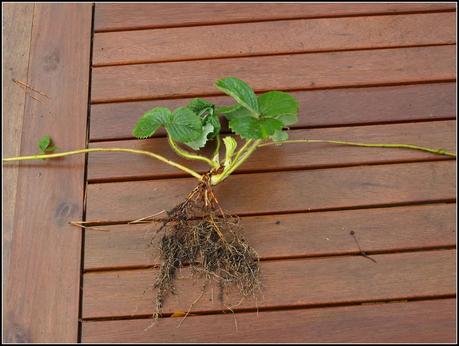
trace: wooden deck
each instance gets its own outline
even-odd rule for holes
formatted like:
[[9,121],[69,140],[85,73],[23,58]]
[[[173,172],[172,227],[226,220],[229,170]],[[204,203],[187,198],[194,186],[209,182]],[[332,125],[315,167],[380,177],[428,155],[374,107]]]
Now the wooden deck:
[[[4,309],[6,342],[454,342],[456,338],[456,160],[421,152],[312,144],[262,148],[215,192],[225,208],[241,216],[246,236],[260,255],[265,297],[259,301],[247,300],[234,308],[234,315],[224,307],[239,302],[235,292],[225,293],[223,305],[208,290],[179,329],[180,318],[167,317],[177,311],[185,311],[200,294],[201,286],[184,276],[177,284],[178,295],[169,299],[163,309],[167,316],[150,328],[154,293],[150,288],[157,270],[156,249],[147,248],[148,234],[144,225],[126,225],[127,221],[170,208],[195,186],[194,180],[162,163],[131,155],[99,153],[47,162],[4,165]],[[214,80],[231,75],[247,81],[258,92],[277,89],[291,92],[300,102],[300,120],[289,132],[291,138],[335,139],[368,142],[407,143],[456,150],[456,7],[453,3],[375,4],[98,4],[9,4],[4,6],[5,53],[4,78],[4,156],[34,153],[37,139],[48,132],[62,151],[87,147],[121,147],[154,150],[176,160],[162,131],[146,141],[133,140],[131,130],[138,117],[153,106],[184,106],[190,97],[202,96],[226,105],[232,101],[213,87]],[[68,220],[99,220],[110,232],[76,230]],[[48,94],[38,102],[12,81],[14,77]],[[360,245],[377,263],[362,257],[350,231],[354,231]],[[203,173],[205,166],[194,162],[193,168]]]

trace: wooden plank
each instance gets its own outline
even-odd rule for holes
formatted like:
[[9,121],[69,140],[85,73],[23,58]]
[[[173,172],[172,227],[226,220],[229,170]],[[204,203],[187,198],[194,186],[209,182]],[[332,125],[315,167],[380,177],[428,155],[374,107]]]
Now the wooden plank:
[[[233,176],[215,188],[215,192],[223,207],[231,212],[244,215],[256,213],[265,213],[330,209],[331,208],[346,208],[398,203],[410,203],[423,201],[450,200],[455,198],[455,161],[438,161],[434,162],[350,167],[335,169],[319,169],[315,170],[249,174],[241,174]],[[196,179],[192,178],[174,179],[175,180],[136,181],[116,183],[90,184],[87,189],[87,220],[121,221],[137,219],[165,209],[170,209],[185,198],[196,184]]]
[[[14,224],[15,228],[12,242],[10,276],[5,295],[5,340],[9,342],[31,343],[36,342],[77,342],[79,309],[81,233],[68,224],[68,220],[81,219],[83,207],[84,173],[84,157],[78,156],[62,161],[27,163],[19,164]],[[43,104],[31,98],[26,99],[20,149],[22,155],[36,152],[37,139],[46,133],[50,133],[61,150],[85,147],[88,92],[92,5],[84,4],[35,4],[28,82],[34,87],[47,94],[49,99],[42,97]],[[17,162],[3,166],[5,170],[16,166]]]
[[[314,305],[319,304],[331,304],[383,300],[410,299],[418,297],[430,297],[455,294],[455,250],[450,250],[437,251],[373,255],[377,263],[360,256],[355,256],[261,262],[263,289],[263,297],[258,299],[258,308]],[[134,271],[114,271],[99,273],[85,273],[84,278],[83,307],[83,318],[145,315],[154,313],[154,291],[150,289],[156,275],[157,270],[136,270]],[[171,313],[178,310],[187,311],[191,303],[200,295],[202,286],[189,277],[189,271],[184,269],[180,278],[176,283],[177,295],[170,297],[164,304],[163,313]],[[212,301],[212,289],[207,289],[203,296],[192,308],[191,312],[225,311],[227,306],[237,304],[240,300],[239,293],[232,290],[223,294],[223,303],[216,298]],[[243,301],[235,310],[252,308],[256,309],[256,302],[252,298]]]
[[[320,256],[340,254],[356,254],[359,250],[349,233],[352,229],[357,236],[361,247],[368,253],[375,252],[451,246],[455,244],[456,231],[455,218],[455,204],[440,205],[414,206],[389,208],[340,211],[322,213],[275,215],[248,217],[242,218],[245,238],[253,245],[261,259],[294,256]],[[106,227],[110,232],[87,231],[85,237],[85,249],[84,266],[85,270],[106,268],[150,266],[158,263],[159,250],[158,246],[149,246],[151,238],[158,227],[150,225],[115,225]]]
[[145,319],[113,321],[84,322],[82,330],[82,343],[113,343],[118,342],[131,343],[136,342],[140,343],[163,342],[163,341],[189,343],[199,342],[250,343],[296,342],[375,343],[381,342],[388,343],[430,343],[445,342],[454,343],[456,339],[455,317],[456,313],[456,299],[443,299],[402,303],[381,304],[286,311],[279,311],[237,314],[238,330],[235,329],[234,318],[231,314],[190,317],[177,329],[178,319],[170,318],[162,320],[150,329],[151,320]]
[[226,76],[234,76],[244,80],[258,92],[277,89],[286,90],[310,89],[355,86],[362,86],[397,83],[408,83],[444,80],[451,80],[455,78],[455,46],[449,46],[423,47],[320,53],[319,53],[222,59],[149,64],[128,65],[94,68],[92,75],[91,102],[108,102],[158,98],[222,94],[214,86],[215,81]]
[[[364,148],[323,144],[290,144],[279,147],[273,146],[259,149],[241,168],[240,172],[277,170],[284,169],[317,168],[334,166],[376,163],[391,163],[399,161],[410,161],[440,159],[446,158],[440,156],[419,151],[381,148]],[[378,143],[408,143],[455,151],[456,121],[442,121],[440,122],[412,123],[406,124],[332,128],[312,130],[289,130],[289,139],[331,139]],[[123,153],[95,153],[89,154],[88,167],[88,181],[98,181],[118,179],[160,178],[175,176],[184,176],[188,174],[161,162],[147,157]],[[146,150],[158,153],[201,172],[209,171],[209,167],[206,163],[182,159],[173,152],[165,138],[155,138],[142,141],[137,140],[94,143],[89,147],[100,148],[132,148],[140,150]],[[203,154],[211,157],[215,144],[209,144]],[[220,155],[224,156],[223,147]]]
[[[299,100],[301,114],[295,127],[306,127],[366,124],[376,123],[451,118],[455,118],[456,103],[455,90],[455,83],[440,83],[436,84],[421,84],[398,86],[302,91],[290,93]],[[91,140],[102,140],[122,138],[132,138],[131,131],[140,116],[149,109],[160,106],[165,106],[173,109],[187,104],[190,99],[168,99],[163,100],[100,104],[91,105],[91,117],[90,136]],[[230,105],[233,101],[228,97],[219,96],[208,99],[219,105]],[[157,135],[165,135],[160,130]]]
[[376,14],[413,13],[417,12],[455,10],[454,4],[398,4],[392,3],[376,4],[287,4],[201,4],[107,4],[97,3],[95,9],[95,31],[125,30],[129,29],[154,28],[211,24],[222,23],[251,22],[265,20],[303,18],[308,18],[363,15]]
[[[303,20],[221,25],[213,27],[211,31],[207,26],[188,28],[175,28],[119,32],[99,33],[94,36],[93,61],[94,66],[183,60],[292,53],[392,47],[441,44],[455,44],[455,24],[456,14],[452,12],[430,14],[408,15]],[[178,40],[184,44],[177,45]]]
[[[27,4],[9,3],[4,5],[3,26],[4,38],[2,46],[4,54],[3,80],[3,92],[5,96],[3,100],[3,129],[2,144],[4,157],[20,155],[21,130],[23,122],[25,101],[26,95],[24,90],[14,83],[13,79],[27,82],[28,67],[34,4]],[[2,232],[3,250],[3,285],[6,286],[8,281],[11,242],[14,229],[14,211],[16,203],[18,172],[18,167],[3,170],[3,192],[2,196],[3,214]]]

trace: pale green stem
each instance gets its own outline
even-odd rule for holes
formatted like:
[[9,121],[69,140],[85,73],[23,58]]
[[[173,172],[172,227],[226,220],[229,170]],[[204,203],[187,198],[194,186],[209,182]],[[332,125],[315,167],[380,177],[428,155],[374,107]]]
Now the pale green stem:
[[181,148],[169,137],[168,136],[170,146],[171,146],[174,151],[179,155],[187,159],[194,160],[199,160],[203,161],[207,163],[212,167],[214,168],[218,168],[218,163],[216,163],[212,161],[206,157],[198,155],[188,152],[185,150]]
[[290,143],[327,143],[345,145],[351,146],[368,147],[393,148],[397,148],[417,150],[428,152],[440,155],[445,155],[453,157],[456,157],[456,154],[448,151],[444,149],[436,149],[407,144],[388,144],[366,143],[352,142],[332,140],[323,140],[306,139],[302,140],[288,140],[280,142],[271,142],[258,145],[261,147],[272,145],[278,145]]
[[[220,183],[224,180],[233,172],[243,163],[244,163],[253,152],[258,147],[261,140],[257,140],[253,142],[253,144],[246,151],[246,152],[232,162],[232,164],[224,170],[221,174],[214,176],[211,177],[211,181],[212,185],[216,185]],[[243,150],[241,149],[240,153]]]
[[159,160],[167,164],[177,168],[193,176],[201,181],[202,177],[200,174],[189,168],[170,160],[169,160],[162,156],[148,151],[132,149],[122,148],[90,148],[88,149],[83,149],[52,154],[43,154],[27,156],[23,156],[7,158],[3,158],[4,162],[12,161],[29,160],[45,159],[50,158],[55,158],[85,153],[96,152],[124,152],[138,154],[148,156]]
[[218,165],[217,168],[221,167],[220,166],[219,159],[219,153],[221,144],[221,140],[220,135],[219,133],[216,138],[216,147],[213,154],[212,159],[212,161],[216,163]]
[[235,162],[238,160],[241,155],[242,154],[243,154],[246,149],[253,141],[251,138],[250,140],[246,141],[246,142],[243,146],[236,154],[236,155],[232,161]]

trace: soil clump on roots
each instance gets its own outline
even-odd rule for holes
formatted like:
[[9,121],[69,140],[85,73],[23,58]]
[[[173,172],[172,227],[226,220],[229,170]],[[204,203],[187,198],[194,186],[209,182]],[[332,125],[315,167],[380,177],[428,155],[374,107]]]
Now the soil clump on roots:
[[209,282],[215,281],[220,289],[220,299],[222,299],[224,288],[230,286],[236,286],[242,297],[255,296],[261,291],[259,261],[257,253],[246,241],[241,234],[242,229],[238,216],[226,214],[220,206],[211,188],[209,175],[189,194],[185,200],[167,212],[167,216],[163,220],[158,232],[164,231],[159,243],[160,253],[162,261],[159,274],[154,284],[157,290],[155,319],[159,317],[166,298],[170,293],[175,294],[175,282],[177,271],[185,266],[190,266],[192,277],[204,280],[203,291]]

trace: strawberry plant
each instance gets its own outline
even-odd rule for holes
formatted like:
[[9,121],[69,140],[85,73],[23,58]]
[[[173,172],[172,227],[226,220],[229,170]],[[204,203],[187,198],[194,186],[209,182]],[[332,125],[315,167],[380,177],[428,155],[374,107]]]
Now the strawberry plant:
[[[234,99],[234,104],[227,106],[219,106],[200,98],[193,99],[187,105],[173,110],[163,107],[157,107],[148,111],[140,118],[132,131],[133,136],[139,139],[147,139],[162,127],[166,130],[169,144],[176,154],[189,160],[198,160],[207,163],[209,167],[207,173],[201,174],[186,166],[149,151],[121,148],[90,148],[58,153],[51,153],[56,149],[48,135],[39,140],[39,148],[42,154],[3,159],[3,161],[45,159],[92,152],[126,152],[148,156],[168,164],[189,174],[198,180],[197,185],[183,201],[167,212],[165,217],[154,219],[161,224],[159,231],[163,233],[159,243],[162,263],[155,285],[157,289],[156,314],[159,315],[165,299],[169,293],[174,291],[174,282],[177,270],[188,264],[194,275],[204,278],[205,285],[214,279],[222,288],[236,284],[243,297],[257,294],[261,287],[259,272],[258,257],[255,251],[243,238],[238,217],[225,212],[213,192],[213,187],[223,182],[249,158],[256,149],[270,145],[281,145],[289,143],[310,143],[317,142],[365,147],[381,147],[419,150],[441,155],[455,156],[455,154],[442,149],[435,149],[406,144],[387,144],[361,143],[333,140],[288,140],[288,134],[285,130],[297,122],[299,104],[293,96],[281,91],[270,91],[257,96],[247,83],[234,77],[228,77],[217,81],[214,86]],[[213,153],[208,157],[198,152],[207,145],[214,145]],[[222,117],[227,119],[231,133],[223,135],[221,121]],[[242,144],[238,145],[236,136],[240,137]]]

